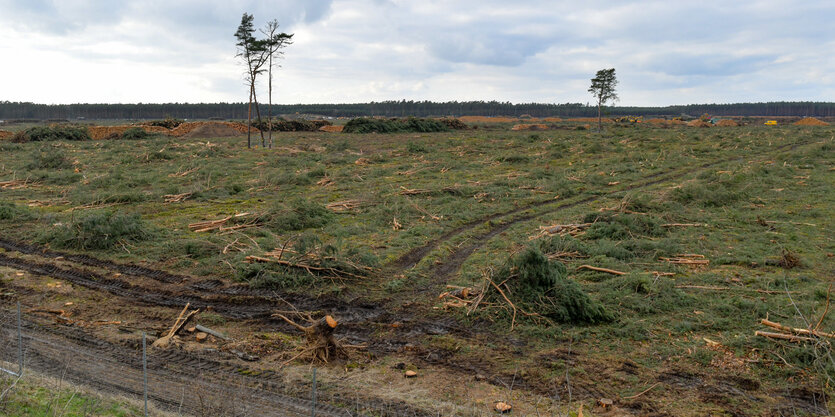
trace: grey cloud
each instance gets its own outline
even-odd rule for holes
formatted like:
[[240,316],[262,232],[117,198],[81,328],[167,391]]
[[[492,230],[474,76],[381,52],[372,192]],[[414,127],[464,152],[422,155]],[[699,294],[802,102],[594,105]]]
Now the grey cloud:
[[719,54],[711,54],[663,53],[657,55],[645,68],[645,70],[652,70],[674,76],[691,76],[714,77],[732,76],[747,73],[756,72],[777,58],[775,55],[755,55],[738,57]]

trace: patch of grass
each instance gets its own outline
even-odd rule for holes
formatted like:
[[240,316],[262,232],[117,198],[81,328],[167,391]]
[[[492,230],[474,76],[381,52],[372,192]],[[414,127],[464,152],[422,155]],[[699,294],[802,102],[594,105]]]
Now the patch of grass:
[[50,146],[45,146],[32,154],[31,161],[27,166],[28,169],[64,169],[72,167],[72,161],[67,157],[62,149]]
[[145,223],[138,214],[127,214],[111,211],[100,211],[80,217],[68,224],[60,224],[41,234],[38,240],[42,243],[48,243],[54,247],[87,250],[104,250],[113,248],[120,242],[138,242],[152,238],[156,233],[153,228]]

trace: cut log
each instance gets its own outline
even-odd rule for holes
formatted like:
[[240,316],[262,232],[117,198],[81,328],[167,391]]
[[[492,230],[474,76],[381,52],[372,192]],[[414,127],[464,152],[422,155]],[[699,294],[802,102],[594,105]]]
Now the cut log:
[[626,272],[619,271],[605,268],[596,267],[588,265],[580,265],[577,269],[577,270],[584,269],[592,270],[594,271],[607,273],[617,275],[626,275]]
[[503,414],[508,413],[511,411],[512,407],[511,405],[505,402],[496,402],[495,407],[496,411]]
[[219,332],[198,324],[194,326],[197,331],[209,334],[223,340],[229,340],[229,337]]
[[416,372],[412,370],[407,370],[406,372],[405,370],[404,376],[407,378],[413,378],[417,376],[417,372]]
[[195,338],[197,342],[203,342],[207,340],[208,334],[204,332],[198,332],[197,334],[196,332]]

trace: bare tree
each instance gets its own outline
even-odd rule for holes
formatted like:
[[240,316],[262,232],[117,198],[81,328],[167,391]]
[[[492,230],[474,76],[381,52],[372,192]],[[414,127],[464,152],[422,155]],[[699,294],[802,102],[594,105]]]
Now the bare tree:
[[268,93],[269,97],[268,116],[268,123],[269,147],[271,150],[273,146],[272,133],[273,129],[272,120],[272,87],[273,75],[274,61],[274,57],[277,59],[284,55],[282,49],[291,44],[293,35],[278,31],[279,26],[278,21],[274,19],[266,24],[265,28],[261,30],[265,37],[267,44],[268,66]]

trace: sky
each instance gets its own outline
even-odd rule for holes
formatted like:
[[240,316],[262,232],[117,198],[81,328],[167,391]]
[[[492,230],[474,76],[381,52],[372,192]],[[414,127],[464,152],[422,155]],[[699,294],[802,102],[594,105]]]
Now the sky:
[[[586,103],[594,100],[586,90],[597,69],[616,68],[620,105],[635,106],[772,101],[835,101],[835,2],[828,0],[643,1],[337,0],[0,0],[0,100],[46,103],[107,103],[244,102],[248,95],[233,36],[244,12],[254,14],[257,29],[277,18],[281,30],[295,35],[274,73],[274,103],[341,103],[395,100],[467,101],[472,100],[554,103]],[[259,83],[259,101],[266,102],[266,79]]]

